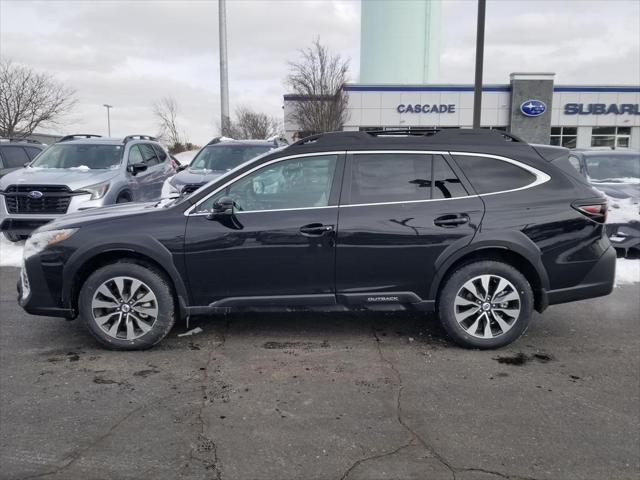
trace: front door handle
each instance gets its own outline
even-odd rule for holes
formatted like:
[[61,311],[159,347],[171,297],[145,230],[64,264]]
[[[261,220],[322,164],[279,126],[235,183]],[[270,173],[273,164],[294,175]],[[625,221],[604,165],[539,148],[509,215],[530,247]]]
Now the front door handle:
[[313,223],[300,227],[299,231],[305,236],[314,237],[321,236],[333,231],[335,226],[331,225],[326,225],[319,223]]
[[469,216],[465,214],[451,214],[438,217],[434,220],[434,225],[445,228],[453,228],[461,225],[466,224],[470,221]]

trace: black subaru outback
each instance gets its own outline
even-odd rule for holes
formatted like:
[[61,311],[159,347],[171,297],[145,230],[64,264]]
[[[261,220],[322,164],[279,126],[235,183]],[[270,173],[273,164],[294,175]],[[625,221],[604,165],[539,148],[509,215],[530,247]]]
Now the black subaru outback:
[[143,349],[162,341],[177,320],[196,314],[213,314],[236,309],[409,309],[437,313],[449,335],[465,347],[494,348],[511,343],[526,330],[534,309],[541,312],[549,305],[605,295],[613,288],[616,256],[604,231],[607,203],[568,163],[568,149],[531,145],[503,132],[469,130],[428,131],[340,132],[313,136],[250,160],[186,197],[159,203],[118,205],[67,215],[38,229],[26,243],[19,289],[19,302],[28,313],[81,319],[103,345],[117,349]]

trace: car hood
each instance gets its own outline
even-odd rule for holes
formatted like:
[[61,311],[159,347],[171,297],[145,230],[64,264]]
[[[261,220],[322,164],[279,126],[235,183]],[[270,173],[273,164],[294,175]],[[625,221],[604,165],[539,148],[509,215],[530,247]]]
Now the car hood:
[[593,187],[614,199],[624,199],[629,198],[636,199],[640,198],[640,183],[604,183],[592,182]]
[[103,222],[121,217],[136,215],[146,214],[159,211],[156,207],[157,202],[146,202],[144,203],[127,203],[89,209],[67,214],[56,219],[42,227],[41,230],[49,230],[75,227],[79,227],[85,224],[99,221]]
[[26,167],[11,172],[0,178],[0,190],[4,190],[10,185],[66,185],[72,190],[76,190],[91,185],[107,181],[115,177],[118,173],[117,169],[110,170],[58,169],[38,168]]
[[190,184],[205,184],[227,173],[227,171],[216,171],[199,169],[197,170],[189,168],[174,175],[170,181],[176,188],[180,189],[182,186]]

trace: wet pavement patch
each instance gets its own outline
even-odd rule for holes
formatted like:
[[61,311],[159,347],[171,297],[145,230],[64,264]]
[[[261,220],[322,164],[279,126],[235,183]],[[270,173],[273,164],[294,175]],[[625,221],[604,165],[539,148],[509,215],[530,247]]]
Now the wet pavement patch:
[[311,350],[317,348],[328,348],[330,345],[326,340],[320,343],[308,342],[279,342],[273,341],[267,342],[263,344],[263,348],[275,350],[296,349]]
[[119,382],[113,381],[115,380],[107,379],[102,377],[96,376],[95,378],[94,376],[93,382],[97,384],[116,384]]
[[137,371],[133,373],[134,376],[143,377],[143,378],[153,374],[159,373],[160,372],[159,370],[151,369],[146,369],[148,370],[143,370]]
[[554,359],[551,355],[542,353],[538,353],[531,355],[527,355],[524,353],[520,352],[516,354],[509,356],[499,356],[494,358],[498,363],[515,366],[521,366],[533,360],[537,361],[541,363],[547,363]]

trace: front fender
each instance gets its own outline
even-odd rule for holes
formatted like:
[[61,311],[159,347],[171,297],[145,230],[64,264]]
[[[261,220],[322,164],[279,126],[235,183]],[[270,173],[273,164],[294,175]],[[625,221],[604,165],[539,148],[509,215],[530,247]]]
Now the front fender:
[[123,234],[117,241],[105,243],[103,239],[97,239],[86,244],[74,251],[63,267],[63,279],[62,300],[64,305],[73,305],[73,281],[87,263],[99,255],[111,252],[129,252],[149,258],[160,265],[170,277],[178,298],[178,307],[182,317],[186,316],[186,306],[188,302],[188,292],[181,276],[176,267],[172,253],[160,242],[151,236],[138,234],[132,235]]

